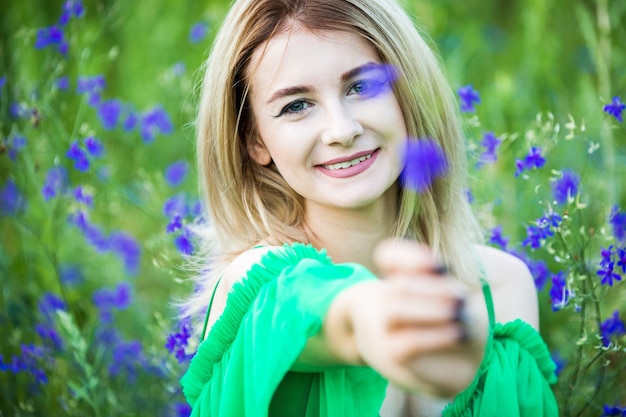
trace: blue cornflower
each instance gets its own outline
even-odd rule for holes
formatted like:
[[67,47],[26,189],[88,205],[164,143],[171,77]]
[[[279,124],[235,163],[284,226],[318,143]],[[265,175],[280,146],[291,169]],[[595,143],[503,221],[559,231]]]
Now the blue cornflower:
[[619,96],[615,96],[610,104],[604,106],[603,110],[608,114],[616,118],[619,122],[623,121],[622,117],[622,113],[626,107],[626,104],[622,103]]
[[24,210],[26,205],[24,197],[13,180],[8,179],[4,187],[0,191],[0,216],[5,215],[15,215]]
[[208,32],[208,24],[205,22],[198,22],[193,25],[190,30],[189,35],[189,39],[191,43],[198,43],[202,41],[206,36]]
[[623,242],[626,241],[626,212],[620,212],[619,206],[614,206],[611,211],[609,218],[609,222],[613,228],[613,233],[617,241]]
[[105,130],[110,130],[114,129],[117,124],[119,119],[122,112],[122,102],[118,99],[113,99],[100,102],[97,108],[97,115],[101,122]]
[[69,89],[70,85],[70,82],[68,77],[67,76],[63,76],[63,77],[58,78],[55,83],[57,88],[60,90],[65,90]]
[[561,178],[555,180],[551,182],[553,194],[555,201],[559,204],[563,204],[567,202],[577,194],[580,181],[580,177],[574,172],[570,170],[564,170]]
[[111,234],[109,238],[109,250],[116,254],[123,262],[126,272],[132,276],[136,275],[139,269],[141,256],[141,248],[140,246],[134,237],[127,233],[118,231]]
[[63,11],[59,19],[59,25],[66,25],[72,17],[81,18],[84,14],[84,8],[81,0],[75,1],[67,0],[64,5]]
[[163,206],[163,211],[166,216],[171,219],[177,216],[183,216],[186,214],[187,206],[185,195],[184,193],[180,193],[173,196],[166,200]]
[[446,174],[449,169],[448,163],[444,152],[438,143],[430,139],[412,140],[406,140],[404,158],[404,168],[401,174],[401,183],[406,188],[419,193],[426,191],[436,179]]
[[136,127],[139,120],[139,116],[137,114],[134,110],[130,109],[127,114],[123,124],[123,128],[125,132],[129,132],[131,131]]
[[486,150],[481,154],[479,164],[488,163],[492,163],[497,161],[497,157],[496,153],[497,149],[501,142],[495,135],[493,132],[488,132],[484,134],[481,144]]
[[546,161],[542,154],[542,149],[537,147],[531,147],[530,151],[523,160],[516,159],[516,168],[515,177],[517,177],[526,170],[542,168],[544,166]]
[[553,311],[561,310],[567,305],[570,299],[573,294],[567,287],[566,275],[564,271],[560,271],[552,276],[552,286],[549,293],[552,305]]
[[489,243],[500,247],[501,249],[506,250],[508,245],[509,239],[502,235],[502,225],[499,225],[491,229],[491,234],[489,238]]
[[622,407],[623,406],[618,406],[617,404],[613,406],[609,406],[605,404],[603,407],[603,412],[601,416],[599,417],[626,417],[626,406]]
[[615,265],[613,261],[607,264],[600,267],[597,272],[597,275],[601,277],[601,284],[606,285],[613,286],[614,281],[621,281],[622,277],[615,270]]
[[143,113],[140,122],[140,133],[145,143],[150,143],[154,140],[157,133],[166,134],[170,134],[173,130],[173,126],[167,113],[164,109],[159,106]]
[[177,249],[181,254],[186,255],[192,255],[194,251],[193,243],[190,238],[190,233],[187,228],[183,228],[182,233],[174,238],[174,243]]
[[88,136],[90,137],[85,138],[84,143],[86,149],[89,154],[93,157],[100,158],[104,153],[104,147],[100,141],[100,140],[92,136]]
[[170,221],[167,226],[166,229],[166,233],[169,234],[173,233],[178,230],[181,230],[183,225],[182,224],[182,217],[179,215],[175,215]]
[[184,180],[188,172],[188,164],[184,161],[178,161],[171,164],[166,168],[165,175],[165,179],[168,185],[172,187],[175,187],[181,184]]
[[77,141],[73,141],[65,155],[70,159],[74,161],[74,168],[82,172],[87,172],[89,169],[90,163],[86,153],[80,146]]
[[458,93],[461,103],[461,112],[475,112],[474,104],[477,104],[481,102],[479,94],[476,90],[474,90],[471,84],[458,88],[457,94]]
[[77,94],[86,94],[88,98],[88,103],[92,106],[97,106],[100,101],[100,94],[104,89],[106,85],[105,78],[101,75],[97,75],[93,76],[79,76],[77,82]]
[[560,223],[560,216],[553,214],[549,214],[536,220],[535,225],[530,225],[527,229],[527,236],[522,243],[522,246],[529,246],[534,249],[540,248],[543,242],[550,237],[554,235],[552,228],[558,227]]
[[50,168],[46,176],[42,190],[42,194],[45,200],[47,201],[56,196],[60,192],[64,191],[68,181],[67,170],[62,166],[56,166],[51,168]]
[[179,322],[178,332],[170,333],[167,338],[165,346],[169,353],[174,354],[179,363],[188,362],[193,355],[187,354],[185,350],[189,345],[189,340],[192,335],[191,319],[187,318]]
[[623,321],[619,317],[619,311],[615,310],[612,316],[606,320],[601,323],[600,328],[602,343],[603,347],[609,347],[611,342],[611,338],[620,336],[626,334],[626,327]]

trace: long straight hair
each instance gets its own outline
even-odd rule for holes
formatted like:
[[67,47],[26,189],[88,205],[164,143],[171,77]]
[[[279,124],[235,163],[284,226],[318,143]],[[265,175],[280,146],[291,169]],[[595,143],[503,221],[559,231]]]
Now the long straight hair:
[[410,138],[429,138],[439,143],[448,158],[450,170],[446,176],[435,181],[425,194],[400,190],[397,221],[392,236],[414,238],[429,245],[438,257],[448,264],[457,276],[470,282],[476,279],[476,259],[471,255],[471,245],[480,239],[479,229],[467,200],[465,139],[462,134],[456,101],[435,54],[414,22],[394,0],[238,0],[233,4],[218,33],[206,63],[197,118],[197,152],[201,192],[210,218],[200,232],[202,244],[196,259],[200,266],[210,261],[210,267],[197,274],[197,291],[184,305],[186,313],[194,316],[206,309],[214,279],[233,258],[262,240],[276,245],[307,240],[302,228],[303,206],[300,196],[292,190],[273,166],[259,166],[248,156],[247,143],[255,138],[255,125],[247,101],[250,79],[255,70],[249,65],[253,52],[273,37],[295,27],[313,32],[344,31],[360,35],[374,47],[383,62],[392,66],[399,74],[392,88],[400,105]]

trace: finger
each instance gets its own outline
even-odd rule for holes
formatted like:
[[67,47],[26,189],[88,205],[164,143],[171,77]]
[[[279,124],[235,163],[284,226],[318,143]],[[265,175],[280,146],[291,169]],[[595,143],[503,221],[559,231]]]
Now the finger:
[[460,325],[456,323],[450,323],[444,326],[438,326],[414,328],[404,328],[398,329],[390,333],[390,337],[392,340],[390,349],[394,359],[400,362],[404,362],[409,361],[423,354],[451,348],[459,345],[465,341],[466,336],[465,329]]
[[458,323],[463,324],[466,322],[464,312],[462,299],[454,298],[445,298],[434,297],[430,298],[424,298],[417,302],[411,300],[407,301],[397,302],[388,307],[388,321],[389,329],[393,329],[403,327],[414,327],[429,326],[446,325],[450,323]]
[[374,263],[382,275],[396,275],[400,273],[408,274],[420,272],[439,272],[441,269],[439,264],[434,257],[431,250],[426,246],[415,241],[407,240],[389,239],[380,243],[375,249],[373,256]]

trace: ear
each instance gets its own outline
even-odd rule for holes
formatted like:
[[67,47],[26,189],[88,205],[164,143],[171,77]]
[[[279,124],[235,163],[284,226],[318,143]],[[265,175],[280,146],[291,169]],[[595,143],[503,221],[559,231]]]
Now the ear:
[[262,166],[266,166],[270,164],[272,160],[271,156],[269,152],[264,144],[258,137],[249,141],[247,145],[248,154],[256,163]]

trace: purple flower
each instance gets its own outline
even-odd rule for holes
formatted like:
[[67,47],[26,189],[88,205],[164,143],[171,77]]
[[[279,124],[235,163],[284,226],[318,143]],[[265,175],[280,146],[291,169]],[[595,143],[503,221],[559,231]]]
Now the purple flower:
[[46,176],[42,190],[42,194],[45,200],[47,201],[56,196],[56,195],[64,190],[67,184],[67,172],[65,167],[59,166],[54,167],[50,168]]
[[57,310],[66,310],[66,305],[64,301],[58,296],[50,292],[46,292],[42,297],[38,303],[38,309],[40,314],[50,321]]
[[535,283],[535,285],[538,291],[542,291],[544,287],[551,275],[550,271],[547,264],[541,260],[529,260],[527,263],[528,266]]
[[97,138],[90,136],[85,139],[84,143],[88,153],[92,156],[97,158],[102,156],[104,152],[104,148],[101,142]]
[[93,196],[85,192],[82,186],[78,186],[74,189],[73,194],[75,199],[78,203],[82,203],[90,207],[94,206],[93,205]]
[[611,262],[606,265],[600,267],[597,272],[597,275],[601,277],[601,284],[608,285],[612,287],[615,281],[621,281],[622,277],[615,270],[615,266],[614,262]]
[[166,228],[166,233],[169,234],[173,233],[178,230],[182,229],[182,217],[179,215],[175,215],[168,224]]
[[180,193],[171,197],[164,203],[163,210],[164,214],[169,218],[172,219],[177,216],[184,216],[186,212],[187,206],[185,196],[183,193]]
[[623,122],[622,115],[622,111],[626,108],[626,104],[622,103],[619,96],[615,96],[610,104],[604,106],[603,110],[608,114],[616,118],[619,122]]
[[617,405],[611,406],[605,404],[603,407],[603,414],[599,417],[626,417],[626,406],[622,407]]
[[2,89],[2,88],[6,83],[6,78],[7,80],[6,76],[2,76],[1,78],[0,76],[0,89]]
[[97,108],[97,115],[101,122],[105,130],[110,130],[114,129],[117,124],[121,114],[122,110],[122,102],[118,99],[113,99],[100,102]]
[[132,110],[130,110],[127,115],[125,120],[123,124],[123,128],[125,132],[129,132],[133,130],[136,126],[139,120],[139,118],[137,114]]
[[19,151],[26,146],[26,138],[20,135],[16,135],[11,138],[10,144],[8,141],[7,144],[9,148],[8,153],[9,158],[14,162],[17,158]]
[[79,284],[83,282],[84,278],[82,273],[80,269],[77,265],[64,265],[60,267],[59,273],[61,282],[66,285],[71,287]]
[[171,134],[173,130],[173,126],[167,113],[161,107],[157,106],[151,110],[143,113],[141,117],[140,126],[140,133],[145,143],[150,143],[154,140],[157,133],[166,134]]
[[109,250],[116,254],[122,261],[128,274],[132,276],[137,274],[140,265],[141,251],[141,247],[137,242],[130,234],[123,232],[113,232],[109,238]]
[[87,215],[84,211],[80,210],[70,217],[70,222],[74,224],[83,234],[86,241],[95,248],[98,252],[103,253],[109,250],[109,240],[100,228],[90,223]]
[[81,0],[75,1],[69,0],[65,2],[62,14],[59,19],[59,25],[66,25],[73,16],[79,18],[84,15],[84,8]]
[[433,181],[447,173],[449,169],[448,163],[444,152],[438,143],[430,139],[414,140],[408,139],[405,146],[404,163],[405,165],[401,175],[401,179],[402,185],[406,188],[419,193],[426,191],[431,185]]
[[515,177],[517,177],[526,170],[542,168],[544,166],[546,161],[542,154],[542,149],[537,147],[532,147],[526,157],[522,160],[516,160],[516,168]]
[[567,286],[566,277],[565,272],[561,271],[556,274],[552,276],[552,286],[549,294],[551,299],[552,307],[553,311],[561,310],[567,305],[573,294],[571,292]]
[[613,233],[616,239],[621,242],[626,241],[626,213],[620,211],[619,206],[614,206],[611,211],[609,218],[609,222],[613,228]]
[[58,78],[56,81],[56,87],[60,90],[66,90],[69,88],[70,84],[69,79],[67,76],[65,76]]
[[184,161],[178,161],[171,164],[166,168],[165,175],[165,179],[168,185],[172,187],[175,187],[181,184],[184,180],[188,172],[188,164]]
[[541,247],[542,243],[554,234],[553,228],[558,228],[562,219],[558,214],[554,213],[543,215],[545,216],[536,220],[535,225],[532,225],[527,228],[527,236],[522,243],[522,246],[529,246],[534,249],[537,249]]
[[27,117],[29,117],[32,113],[28,107],[27,105],[17,102],[11,102],[9,106],[9,112],[12,117],[16,119]]
[[198,22],[191,27],[189,34],[189,39],[191,43],[198,43],[202,41],[206,37],[208,30],[208,24],[205,22]]
[[175,416],[178,417],[189,417],[191,414],[192,410],[190,406],[186,403],[177,403],[174,405],[175,411]]
[[180,364],[181,363],[188,362],[193,355],[187,354],[185,350],[189,344],[189,340],[192,335],[191,319],[187,318],[178,323],[178,332],[170,333],[167,338],[165,346],[169,353],[174,354]]
[[461,112],[475,112],[474,103],[478,104],[481,100],[477,91],[473,89],[472,85],[467,85],[458,89],[458,93],[461,103]]
[[509,240],[508,238],[502,236],[502,225],[498,225],[491,230],[491,235],[489,238],[489,243],[498,246],[504,250],[506,250]]
[[77,83],[77,94],[87,94],[90,96],[94,94],[97,94],[104,90],[106,83],[104,77],[101,75],[97,75],[93,76],[79,76]]
[[65,155],[70,159],[74,161],[74,168],[82,172],[88,172],[90,164],[86,153],[79,145],[77,141],[73,141]]
[[186,255],[192,255],[194,251],[193,243],[190,238],[188,229],[184,228],[182,231],[182,233],[175,237],[174,242],[177,249],[181,254]]
[[612,316],[606,320],[601,323],[600,328],[601,335],[602,339],[602,343],[604,347],[609,347],[611,342],[611,338],[620,336],[626,334],[626,327],[623,321],[619,318],[619,314],[618,310],[615,310]]
[[0,189],[0,216],[5,215],[16,215],[25,209],[25,201],[24,197],[13,180],[8,179],[3,189]]
[[495,135],[493,132],[488,132],[484,134],[481,144],[486,150],[481,154],[479,164],[496,162],[497,158],[496,151],[501,142]]
[[44,324],[40,323],[35,326],[35,331],[44,341],[49,340],[54,348],[58,350],[63,349],[63,340],[57,331],[54,327],[52,323],[46,323]]
[[574,197],[577,193],[580,180],[579,176],[571,170],[564,170],[560,179],[555,180],[551,182],[554,199],[558,204],[562,204],[566,203],[569,199]]
[[111,289],[104,288],[94,291],[92,298],[93,303],[101,312],[105,311],[106,312],[113,309],[122,310],[126,309],[130,304],[132,300],[132,288],[129,282],[120,282],[115,288]]
[[145,366],[145,359],[141,342],[137,340],[134,340],[129,342],[120,342],[113,347],[111,364],[109,366],[109,373],[114,376],[123,373],[132,381],[135,378],[137,370]]
[[186,71],[186,67],[184,63],[180,61],[177,61],[172,67],[172,71],[175,76],[179,77],[183,75]]
[[64,33],[61,26],[57,25],[54,25],[46,28],[42,28],[37,31],[37,35],[35,43],[35,49],[40,49],[44,48],[48,46],[57,46],[58,51],[64,54],[67,52],[67,43],[65,39]]

